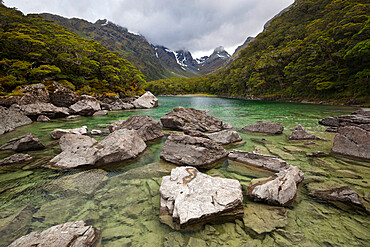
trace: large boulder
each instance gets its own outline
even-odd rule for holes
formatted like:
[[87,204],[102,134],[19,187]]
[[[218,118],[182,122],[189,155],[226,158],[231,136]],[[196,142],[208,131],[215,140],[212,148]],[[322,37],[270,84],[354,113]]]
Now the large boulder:
[[153,108],[158,106],[158,100],[151,92],[147,91],[147,92],[134,101],[133,102],[134,107],[140,109],[145,108],[143,109]]
[[44,115],[40,115],[38,116],[36,121],[39,122],[49,122],[50,120],[51,119]]
[[203,167],[208,166],[220,159],[227,157],[228,153],[223,147],[212,140],[200,137],[194,137],[187,135],[175,134],[171,134],[167,139],[164,145],[160,154],[161,158],[169,162],[179,165],[190,165],[196,167]]
[[83,127],[72,129],[56,129],[51,132],[50,135],[53,139],[60,139],[63,135],[70,134],[83,135],[87,135],[88,131],[88,130],[87,126],[81,126]]
[[85,116],[92,116],[96,111],[100,111],[101,110],[100,103],[96,98],[90,96],[84,95],[82,95],[79,101],[69,107],[71,113],[80,115]]
[[96,140],[87,136],[78,135],[72,134],[67,134],[62,136],[60,140],[60,147],[62,152],[53,158],[50,162],[53,167],[60,168],[73,168],[81,166],[90,165],[94,165],[96,161],[96,157],[97,149],[93,147],[96,146],[97,142]]
[[76,94],[71,90],[63,86],[56,82],[53,82],[51,86],[52,90],[50,94],[50,100],[53,105],[60,107],[68,107],[72,105],[78,101],[79,98],[80,97]]
[[270,171],[277,172],[288,169],[290,166],[288,163],[278,157],[275,156],[259,154],[254,152],[249,152],[237,150],[232,150],[229,154],[228,158],[232,160],[233,160],[260,168],[266,169]]
[[12,131],[16,128],[21,126],[31,124],[32,120],[21,112],[17,107],[13,107],[13,106],[8,109],[4,107],[0,106],[0,120],[1,118],[0,125],[0,135],[10,131]]
[[365,159],[370,159],[370,132],[354,126],[349,126],[345,127],[340,127],[337,134],[335,136],[332,149],[332,152],[335,153],[352,156]]
[[289,136],[289,140],[321,140],[321,138],[317,137],[314,135],[307,133],[302,125],[297,125],[294,129],[291,135]]
[[23,93],[23,95],[19,100],[17,103],[20,105],[24,105],[38,103],[49,103],[50,101],[49,93],[44,84],[40,83],[36,84],[34,84],[21,87],[19,91]]
[[101,231],[95,227],[87,225],[84,221],[78,221],[76,222],[70,222],[59,225],[54,226],[44,231],[40,232],[32,232],[27,235],[20,238],[11,243],[8,247],[30,247],[37,246],[60,247],[68,247],[72,246],[85,247],[90,247],[95,246],[100,238]]
[[239,134],[235,131],[231,130],[223,130],[221,131],[208,134],[207,133],[208,138],[220,144],[225,145],[237,142],[242,141],[242,139]]
[[360,209],[366,210],[360,200],[359,194],[347,186],[334,183],[309,183],[307,186],[310,195],[317,198],[319,201],[329,202],[333,204],[342,203],[355,208]]
[[[145,142],[141,138],[136,130],[128,130],[117,130],[110,134],[97,145],[94,139],[87,137],[73,137],[73,135],[66,135],[62,140],[61,145],[62,153],[54,157],[50,162],[54,168],[73,168],[81,166],[90,165],[94,166],[108,164],[125,160],[135,158],[145,150],[146,146]],[[73,143],[73,145],[68,145],[68,143]]]
[[102,103],[101,105],[102,109],[113,111],[124,110],[133,109],[134,107],[134,105],[130,103],[123,102],[122,98],[121,100],[118,96],[116,97],[105,97],[100,99]]
[[327,130],[327,131],[332,132],[336,132],[338,129],[338,127],[351,126],[355,126],[359,127],[368,131],[370,131],[370,108],[363,108],[354,112],[350,115],[344,115],[331,117],[327,117],[320,120],[319,119],[319,124],[332,127]]
[[243,216],[243,197],[240,183],[236,180],[209,176],[200,172],[195,167],[178,167],[171,170],[171,175],[163,177],[160,189],[160,217],[163,222],[168,224],[175,229],[182,229],[193,224],[204,223],[214,220],[225,218],[233,218]]
[[71,134],[69,133],[62,136],[61,137],[59,141],[60,149],[63,151],[69,149],[80,148],[84,148],[91,147],[99,142],[96,141],[96,140],[88,136],[84,135],[76,134]]
[[164,128],[167,128],[177,130],[195,130],[203,132],[217,132],[226,129],[230,129],[233,127],[229,124],[225,123],[220,119],[213,116],[209,116],[206,111],[198,110],[193,108],[189,108],[177,107],[170,112],[161,117],[160,119]]
[[247,193],[250,198],[256,201],[263,201],[269,204],[283,206],[287,205],[292,202],[296,195],[297,189],[297,184],[303,180],[304,175],[302,171],[295,166],[291,166],[287,169],[283,170],[278,173],[273,177],[262,181],[257,182],[249,187]]
[[32,160],[34,158],[28,154],[14,154],[1,160],[0,161],[0,166],[3,165],[9,165],[16,164]]
[[264,121],[256,124],[248,125],[242,128],[243,131],[255,132],[259,133],[274,134],[282,134],[284,129],[284,128],[281,123],[276,122]]
[[1,146],[0,145],[0,150],[12,150],[18,152],[36,150],[44,149],[45,147],[38,138],[31,133],[29,133],[22,136],[12,139],[6,143]]
[[163,136],[162,129],[160,123],[147,115],[132,115],[134,116],[130,116],[127,120],[120,120],[110,125],[109,128],[110,132],[114,132],[115,130],[122,129],[127,129],[131,130],[132,129],[137,130],[139,134],[144,141],[149,141]]
[[33,103],[35,104],[20,105],[20,110],[26,115],[32,119],[36,120],[39,115],[44,115],[50,118],[60,118],[68,116],[69,114],[68,108],[62,107],[58,107],[50,103]]

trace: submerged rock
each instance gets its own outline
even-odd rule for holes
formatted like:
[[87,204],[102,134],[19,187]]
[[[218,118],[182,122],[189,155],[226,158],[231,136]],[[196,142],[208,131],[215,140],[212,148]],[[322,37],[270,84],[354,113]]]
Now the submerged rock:
[[[145,150],[146,146],[145,142],[141,138],[136,130],[117,130],[109,135],[99,143],[97,144],[93,138],[69,135],[65,137],[67,145],[61,144],[63,152],[53,158],[50,162],[54,168],[74,168],[79,166],[92,165],[103,165],[129,159],[136,158],[139,154]],[[74,144],[69,146],[68,142]]]
[[193,137],[188,135],[176,134],[171,134],[167,139],[164,145],[160,154],[160,157],[166,161],[174,163],[178,165],[189,165],[197,167],[202,167],[207,166],[215,162],[220,159],[225,158],[228,154],[227,150],[212,140],[200,137]]
[[90,96],[84,95],[82,95],[79,101],[69,107],[69,108],[73,114],[76,114],[84,116],[91,116],[96,112],[101,110],[100,104],[98,100],[95,98]]
[[249,197],[256,201],[263,201],[269,204],[274,205],[285,206],[289,204],[295,198],[297,190],[297,184],[302,181],[304,176],[303,172],[294,166],[291,166],[287,169],[283,170],[278,173],[273,177],[266,180],[261,181],[249,187],[247,193]]
[[49,122],[50,120],[51,119],[44,115],[40,115],[38,116],[36,121],[39,122]]
[[356,208],[366,210],[360,200],[359,194],[347,186],[342,185],[333,183],[311,183],[307,185],[307,187],[310,195],[322,201],[330,202],[334,204],[337,202],[340,202]]
[[134,116],[130,116],[127,120],[120,120],[114,123],[109,126],[109,130],[112,132],[119,129],[127,129],[131,130],[132,129],[137,130],[139,134],[144,141],[148,141],[156,139],[163,136],[162,129],[160,123],[156,121],[147,115],[132,115]]
[[243,198],[241,186],[237,180],[214,177],[209,176],[200,172],[195,167],[178,167],[171,170],[171,175],[163,177],[160,189],[161,202],[160,203],[160,217],[162,221],[167,223],[175,229],[182,229],[190,225],[199,223],[203,224],[209,221],[230,217],[233,218],[243,216]]
[[134,101],[133,102],[134,107],[140,109],[145,108],[145,109],[157,107],[158,105],[158,100],[151,92],[147,91],[147,92]]
[[276,122],[264,121],[256,124],[248,125],[242,128],[243,131],[255,132],[259,133],[274,134],[282,134],[284,129],[284,128],[281,123]]
[[268,171],[278,172],[289,168],[290,166],[288,163],[278,157],[269,155],[265,155],[252,152],[249,152],[237,150],[232,150],[229,154],[228,158],[239,162],[265,169],[270,170]]
[[32,210],[34,209],[32,205],[26,205],[17,212],[15,214],[11,215],[6,218],[2,219],[0,219],[0,245],[3,246],[7,246],[13,239],[18,238],[27,233],[28,230],[32,220]]
[[365,130],[370,131],[370,112],[369,108],[364,108],[354,112],[350,115],[344,115],[324,118],[319,121],[319,124],[327,126],[328,126],[332,127],[327,130],[333,132],[338,131],[338,127],[353,126],[355,126],[361,128]]
[[83,135],[87,135],[88,131],[88,130],[87,126],[81,126],[83,127],[72,129],[56,129],[51,132],[50,135],[53,139],[59,139],[64,135],[68,134]]
[[222,130],[224,131],[214,132],[216,133],[207,134],[208,138],[220,144],[225,145],[230,144],[236,142],[242,141],[242,139],[239,134],[235,131],[231,130]]
[[352,126],[345,127],[340,127],[337,134],[335,136],[332,149],[332,152],[335,153],[352,156],[365,159],[370,159],[370,134],[369,132],[358,127]]
[[0,161],[0,166],[3,165],[9,165],[16,164],[32,160],[34,158],[28,154],[15,154],[1,160]]
[[217,132],[226,129],[230,129],[233,127],[229,124],[225,123],[220,119],[216,118],[217,117],[207,115],[207,112],[199,110],[193,108],[189,108],[177,107],[170,112],[161,117],[160,119],[164,128],[167,128],[177,130],[195,130],[203,132]]
[[76,193],[84,195],[92,195],[99,187],[103,183],[108,179],[106,171],[98,169],[94,169],[63,177],[52,181],[52,182],[43,188],[49,192],[53,192],[68,191],[68,193]]
[[101,231],[93,226],[88,226],[85,222],[81,221],[77,221],[75,222],[70,222],[59,225],[54,226],[44,231],[40,232],[33,232],[16,240],[9,245],[9,247],[28,247],[37,246],[60,247],[68,247],[73,246],[90,247],[95,245],[99,240]]
[[283,207],[271,206],[261,204],[251,203],[247,203],[244,209],[244,215],[243,219],[245,228],[252,230],[258,234],[261,234],[271,232],[278,228],[285,227],[288,223],[288,214],[287,210]]
[[12,150],[18,152],[19,152],[44,149],[45,147],[37,137],[30,133],[29,133],[22,136],[12,139],[6,143],[1,146],[0,145],[0,150]]
[[321,138],[315,136],[307,133],[302,125],[297,125],[294,129],[291,135],[290,137],[289,135],[289,140],[321,140]]
[[15,107],[11,107],[7,109],[7,108],[0,106],[0,120],[1,118],[0,125],[0,135],[10,131],[12,131],[16,128],[21,126],[31,124],[32,120],[20,111],[19,108]]

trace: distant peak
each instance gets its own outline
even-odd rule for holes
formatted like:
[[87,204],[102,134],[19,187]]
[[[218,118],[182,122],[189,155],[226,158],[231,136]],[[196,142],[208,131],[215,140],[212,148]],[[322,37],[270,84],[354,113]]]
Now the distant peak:
[[214,53],[220,53],[225,52],[225,50],[223,46],[218,46],[220,47],[215,48]]

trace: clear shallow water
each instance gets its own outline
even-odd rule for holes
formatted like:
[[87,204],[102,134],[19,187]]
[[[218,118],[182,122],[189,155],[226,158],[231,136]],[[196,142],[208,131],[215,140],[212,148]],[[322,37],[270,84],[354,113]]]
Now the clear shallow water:
[[[304,153],[321,150],[329,154],[335,134],[323,131],[327,128],[316,123],[323,117],[346,114],[356,110],[350,107],[253,101],[207,97],[159,97],[160,103],[159,107],[154,109],[111,112],[106,117],[83,117],[72,120],[58,119],[48,123],[37,123],[17,129],[0,137],[0,145],[13,138],[29,132],[33,133],[47,146],[46,150],[29,152],[35,159],[28,164],[0,167],[0,228],[28,204],[33,206],[23,210],[22,224],[24,228],[18,232],[1,234],[0,246],[4,246],[19,236],[35,230],[44,230],[51,226],[71,221],[82,220],[102,229],[102,246],[202,246],[206,243],[210,246],[285,246],[289,245],[302,246],[367,246],[370,242],[369,217],[358,212],[317,201],[308,195],[307,184],[311,181],[327,181],[348,185],[368,201],[370,196],[370,163],[338,157],[308,158]],[[271,232],[258,234],[249,228],[247,220],[254,221],[253,217],[222,224],[208,224],[198,231],[181,233],[172,230],[167,226],[159,222],[159,188],[162,176],[168,174],[174,165],[159,160],[159,154],[165,138],[149,143],[145,152],[137,159],[106,167],[99,167],[98,175],[85,180],[77,175],[87,170],[55,171],[45,166],[48,161],[60,152],[58,142],[51,139],[49,133],[56,128],[74,128],[86,125],[90,129],[106,129],[110,123],[136,115],[146,114],[157,120],[162,116],[177,106],[190,107],[211,111],[208,113],[232,124],[238,130],[246,125],[265,120],[281,122],[285,126],[284,135],[274,136],[240,133],[246,144],[236,146],[228,146],[229,151],[234,148],[248,151],[257,150],[262,153],[278,155],[291,164],[299,167],[305,174],[305,182],[301,184],[295,204],[287,209],[287,225]],[[269,177],[271,173],[252,169],[237,163],[227,161],[212,169],[202,171],[210,175],[238,179],[245,189],[254,178]],[[307,131],[329,141],[316,141],[314,145],[303,145],[308,141],[288,141],[291,130],[296,124],[302,124]],[[250,202],[245,197],[245,206],[252,211],[268,212],[265,205]],[[53,184],[57,181],[65,181],[62,189],[53,189]],[[0,154],[1,159],[14,153],[3,150]],[[261,143],[257,139],[265,138],[269,143]],[[266,221],[271,216],[267,212]]]

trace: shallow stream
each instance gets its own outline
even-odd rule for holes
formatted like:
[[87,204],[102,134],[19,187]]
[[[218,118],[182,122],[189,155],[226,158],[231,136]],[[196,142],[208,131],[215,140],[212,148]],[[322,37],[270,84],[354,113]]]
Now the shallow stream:
[[[80,220],[102,229],[102,246],[280,246],[370,246],[370,216],[343,206],[320,202],[308,194],[307,187],[311,182],[332,182],[347,185],[354,190],[368,203],[370,199],[370,162],[329,155],[325,157],[310,158],[305,155],[309,152],[322,151],[329,154],[335,133],[325,132],[326,127],[318,124],[318,120],[324,117],[351,113],[357,109],[348,107],[274,102],[253,101],[210,97],[159,97],[160,105],[156,109],[109,112],[108,116],[100,117],[83,117],[71,120],[59,119],[46,123],[35,123],[17,129],[0,137],[0,145],[15,137],[31,132],[35,135],[47,146],[46,150],[27,152],[35,158],[27,164],[0,167],[0,246],[5,246],[17,238],[32,231],[41,231],[58,224]],[[74,128],[86,125],[90,129],[105,129],[112,123],[120,119],[125,119],[132,115],[149,115],[156,120],[177,106],[190,107],[203,110],[209,110],[210,114],[232,124],[246,143],[226,147],[229,151],[233,149],[252,151],[279,156],[291,164],[299,167],[305,174],[305,180],[300,186],[296,202],[283,213],[276,213],[277,208],[251,202],[245,197],[246,216],[242,219],[231,222],[205,225],[202,229],[191,232],[178,232],[159,222],[159,188],[162,176],[169,174],[174,165],[160,160],[159,153],[167,135],[163,139],[148,143],[147,149],[139,158],[106,167],[98,167],[99,171],[83,174],[87,170],[79,169],[64,171],[53,170],[46,166],[49,160],[60,152],[58,142],[51,139],[49,133],[56,128]],[[201,171],[213,176],[238,179],[242,184],[244,192],[252,179],[268,177],[271,173],[226,160],[220,163],[214,168]],[[276,136],[243,133],[239,130],[246,125],[256,123],[261,120],[282,122],[284,129],[284,134]],[[314,141],[314,144],[307,145],[308,141],[289,141],[288,137],[297,124],[303,125],[307,131],[328,141]],[[7,223],[16,218],[19,225],[12,230],[4,230]],[[0,159],[10,156],[14,152],[8,151],[0,151]],[[103,135],[95,138],[101,140]],[[57,182],[61,186],[53,186]]]

